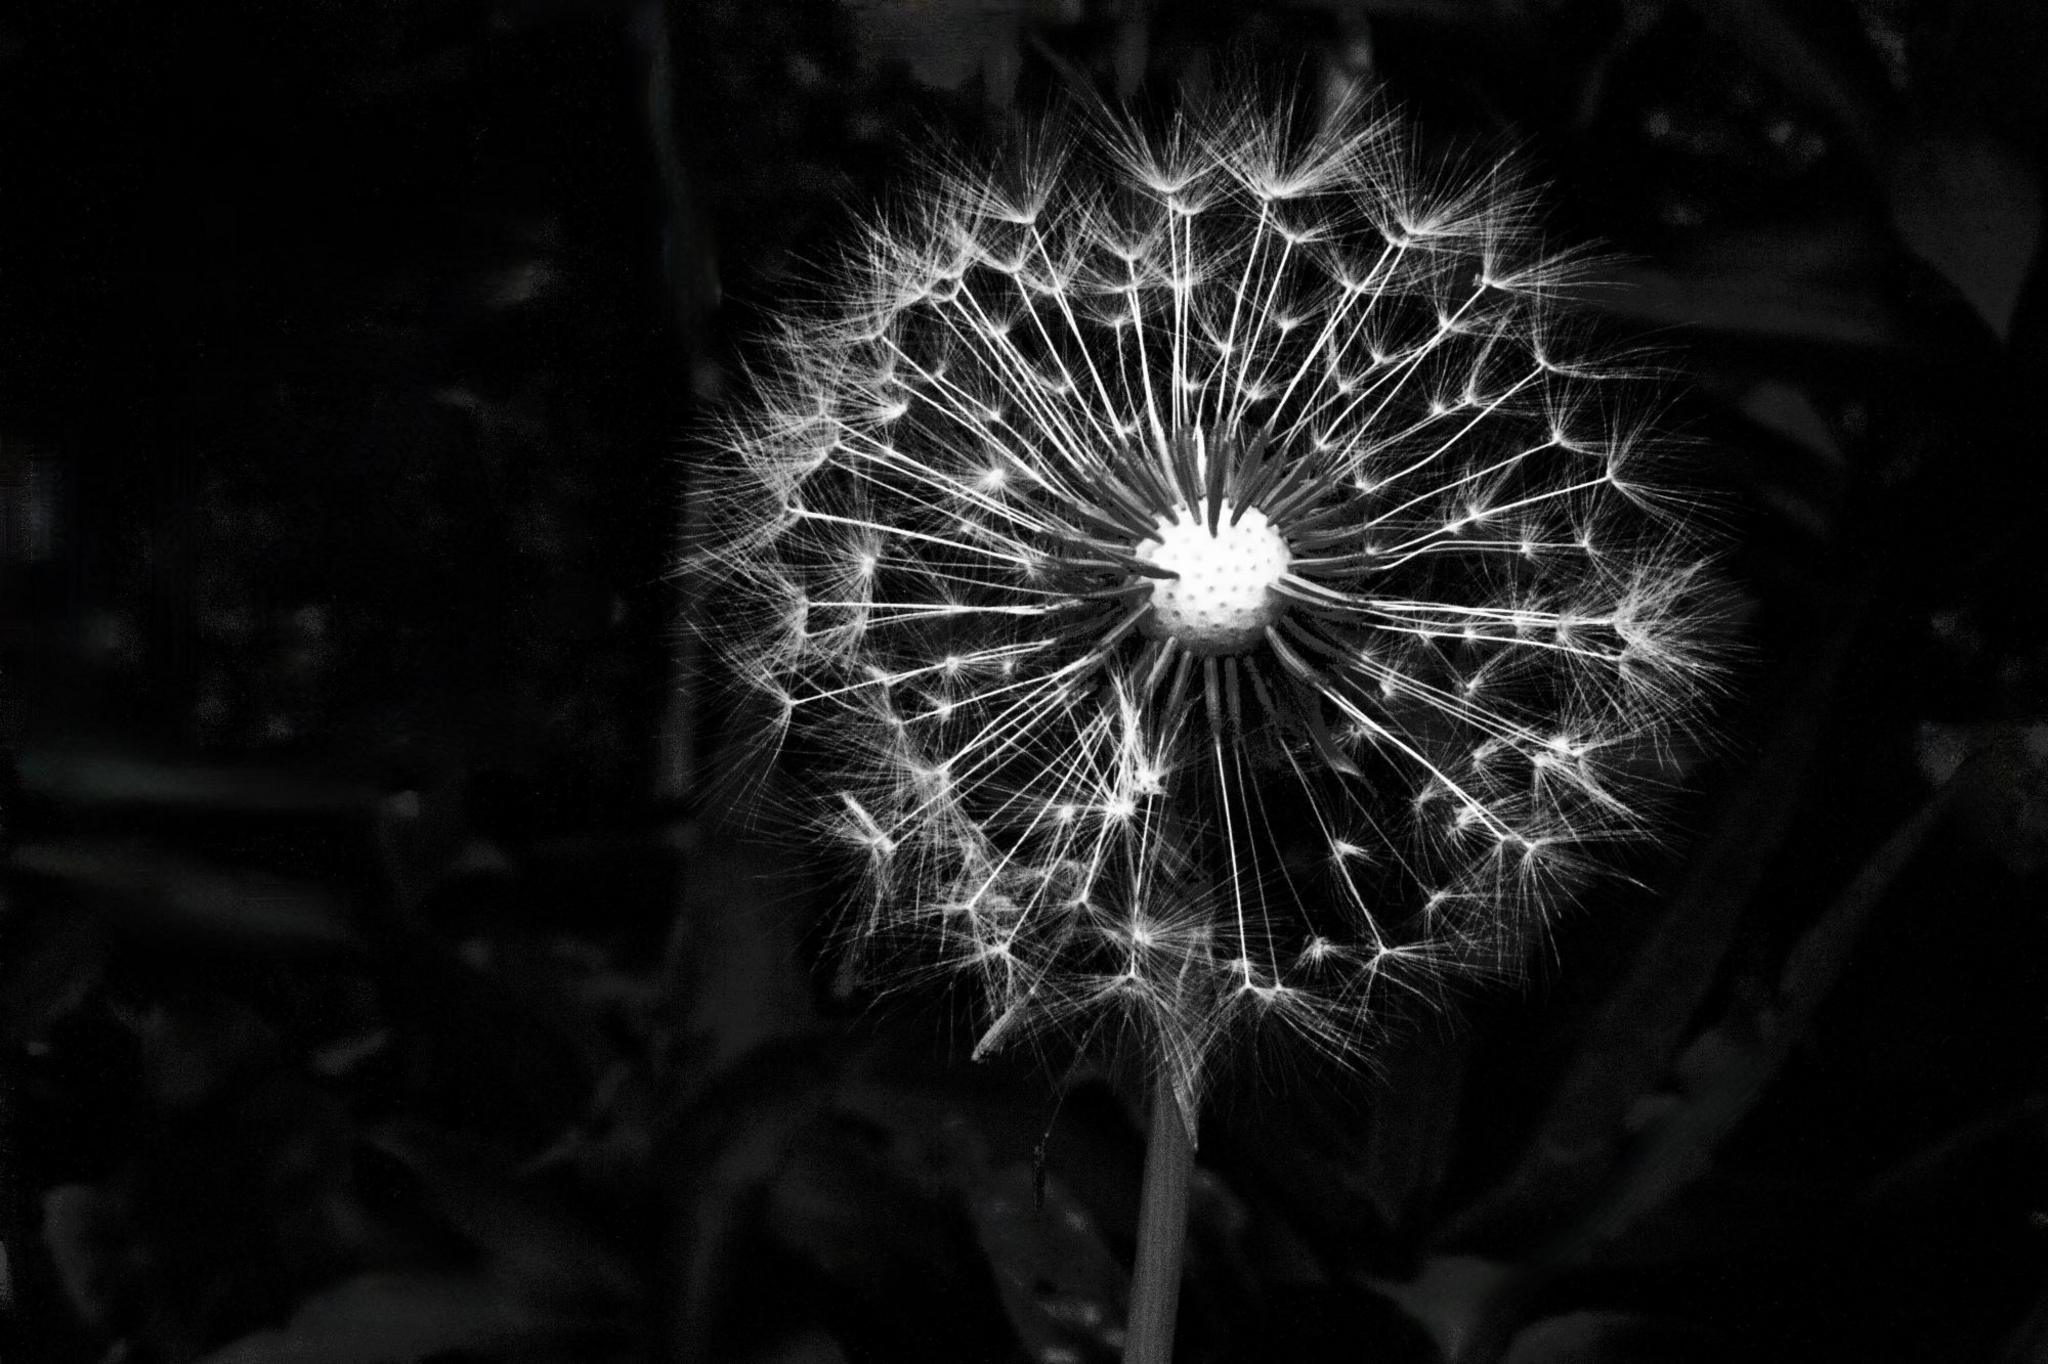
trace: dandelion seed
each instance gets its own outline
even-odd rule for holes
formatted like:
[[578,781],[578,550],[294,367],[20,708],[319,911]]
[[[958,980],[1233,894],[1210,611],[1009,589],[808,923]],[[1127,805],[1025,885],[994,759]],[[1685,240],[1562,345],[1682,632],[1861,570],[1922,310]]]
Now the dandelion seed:
[[871,225],[809,313],[785,324],[748,407],[722,433],[735,467],[708,495],[728,524],[701,558],[750,609],[718,640],[742,674],[836,750],[845,776],[820,821],[861,852],[873,906],[859,929],[982,980],[991,1019],[977,1055],[1041,1032],[1122,1021],[1148,1038],[1189,1116],[1217,1047],[1257,1028],[1289,1028],[1329,1052],[1357,1046],[1392,986],[1424,992],[1438,976],[1508,964],[1594,860],[1576,851],[1643,831],[1644,764],[1694,712],[1714,677],[1712,583],[1686,501],[1657,485],[1658,452],[1625,369],[1575,341],[1556,297],[1579,264],[1538,249],[1527,194],[1499,168],[1468,179],[1413,173],[1394,120],[1353,105],[1314,125],[1290,109],[1243,100],[1182,117],[1157,136],[1108,113],[1059,124],[1079,145],[1041,136],[1023,168],[947,155],[915,187],[910,208]]

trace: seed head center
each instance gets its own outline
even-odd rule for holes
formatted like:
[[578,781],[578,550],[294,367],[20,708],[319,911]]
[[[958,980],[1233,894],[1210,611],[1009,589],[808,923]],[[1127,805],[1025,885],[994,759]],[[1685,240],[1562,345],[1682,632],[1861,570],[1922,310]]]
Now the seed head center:
[[1144,623],[1149,633],[1173,638],[1195,654],[1210,657],[1241,653],[1255,645],[1280,613],[1282,601],[1273,589],[1292,561],[1287,540],[1258,508],[1248,508],[1232,523],[1233,507],[1223,502],[1212,534],[1205,511],[1182,506],[1158,517],[1153,535],[1136,546],[1136,557],[1179,575],[1151,580],[1151,614]]

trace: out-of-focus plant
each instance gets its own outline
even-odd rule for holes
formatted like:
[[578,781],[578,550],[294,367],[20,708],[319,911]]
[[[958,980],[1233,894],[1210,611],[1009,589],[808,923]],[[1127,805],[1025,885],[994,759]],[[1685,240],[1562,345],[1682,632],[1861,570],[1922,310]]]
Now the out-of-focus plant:
[[1106,110],[1069,110],[986,162],[953,150],[933,156],[892,211],[867,223],[810,308],[782,322],[747,405],[720,429],[732,468],[709,492],[697,562],[726,578],[709,631],[783,724],[808,723],[836,761],[815,824],[865,860],[867,901],[851,922],[856,957],[887,987],[955,970],[976,978],[988,1003],[978,1057],[1044,1031],[1128,1040],[1153,1075],[1153,1114],[1127,1359],[1169,1357],[1192,1142],[1205,1074],[1219,1048],[1271,1028],[1340,1058],[1366,1047],[1390,997],[1434,997],[1453,976],[1514,974],[1527,946],[1611,844],[1646,832],[1667,741],[1693,724],[1716,678],[1719,608],[1697,506],[1667,475],[1638,369],[1589,337],[1558,301],[1583,259],[1543,249],[1529,192],[1500,164],[1422,165],[1399,119],[1354,98],[1319,113],[1239,89],[1190,105],[1157,130]]

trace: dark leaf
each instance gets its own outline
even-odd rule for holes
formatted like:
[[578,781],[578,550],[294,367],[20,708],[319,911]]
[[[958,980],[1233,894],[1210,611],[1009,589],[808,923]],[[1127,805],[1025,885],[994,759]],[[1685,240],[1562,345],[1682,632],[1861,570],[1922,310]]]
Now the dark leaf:
[[382,797],[366,785],[334,780],[292,769],[265,767],[212,767],[156,762],[119,753],[63,750],[25,752],[18,763],[24,790],[76,807],[120,806],[244,813],[369,814]]
[[1927,134],[1909,140],[1895,151],[1886,184],[1894,225],[1906,245],[1941,272],[2001,339],[2006,338],[2040,240],[2043,208],[2040,176],[2013,149],[1985,134]]
[[1936,787],[1958,779],[1954,818],[1967,837],[2018,875],[2029,875],[2048,865],[2048,724],[2005,724],[1959,725],[1931,723],[1921,725],[1916,746],[1921,772]]
[[1690,0],[1690,6],[1774,79],[1785,92],[1804,101],[1868,162],[1877,160],[1884,135],[1886,93],[1881,72],[1865,46],[1853,10],[1841,0]]
[[594,1229],[559,1206],[560,1199],[548,1197],[511,1176],[488,1146],[415,1123],[391,1124],[374,1135],[373,1142],[418,1175],[429,1208],[461,1236],[489,1256],[491,1271],[500,1282],[515,1287],[523,1298],[539,1302],[615,1308],[635,1301],[643,1290],[638,1274]]
[[1454,1148],[1471,1042],[1469,1031],[1420,1030],[1408,1044],[1389,1051],[1387,1080],[1368,1118],[1363,1180],[1366,1193],[1377,1207],[1386,1226],[1402,1231],[1421,1226],[1432,1212]]
[[1553,1240],[1545,1257],[1557,1263],[1576,1263],[1625,1233],[1706,1170],[1714,1151],[1750,1110],[1807,1029],[1847,964],[1850,953],[1887,891],[1944,815],[1945,801],[1939,793],[1898,826],[1788,954],[1769,998],[1741,992],[1719,1022],[1691,1042],[1672,1068],[1678,1093],[1645,1107],[1653,1115],[1630,1148],[1629,1158],[1592,1208]]
[[1854,616],[1846,614],[1793,667],[1794,687],[1782,702],[1780,723],[1714,829],[1693,855],[1691,873],[1665,909],[1619,986],[1608,995],[1511,1175],[1442,1228],[1442,1244],[1509,1225],[1526,1235],[1551,1224],[1564,1207],[1600,1187],[1619,1150],[1631,1108],[1657,1084],[1711,987],[1746,907],[1800,802],[1806,770],[1813,761],[1826,716],[1826,704],[1855,629]]
[[743,824],[739,814],[684,829],[688,869],[668,950],[670,1012],[679,1025],[678,1051],[663,1060],[688,1073],[671,1075],[670,1082],[685,1088],[708,1079],[768,1043],[804,1032],[811,1016],[810,991],[798,965],[797,939],[805,914],[817,912],[815,887],[802,862]]
[[1697,327],[1719,332],[1870,350],[1895,350],[1908,345],[1909,335],[1903,316],[1870,289],[1848,281],[1800,278],[1775,267],[1773,243],[1763,242],[1761,258],[1752,266],[1706,273],[1640,268],[1618,270],[1614,282],[1575,290],[1581,300],[1616,314],[1655,323]]
[[15,850],[9,862],[17,872],[62,882],[128,910],[165,928],[241,940],[252,945],[333,948],[353,946],[357,941],[351,905],[343,896],[321,884],[287,878],[247,868],[220,868],[158,846],[132,840],[80,839],[23,845]]
[[20,915],[25,922],[9,936],[6,958],[0,961],[0,1036],[17,1045],[38,1040],[51,1025],[73,1013],[102,979],[110,947],[107,926],[99,915],[67,908],[34,916]]
[[1025,0],[997,0],[993,3],[919,3],[915,0],[849,0],[863,48],[873,62],[900,62],[907,65],[917,80],[933,89],[956,90],[978,74],[1008,70],[1012,84],[1025,20],[1034,10],[1054,8]]
[[1473,1256],[1430,1256],[1413,1278],[1401,1283],[1376,1283],[1376,1287],[1423,1327],[1447,1361],[1488,1358],[1505,1319],[1514,1316],[1525,1276],[1523,1269],[1511,1263]]
[[585,1324],[537,1308],[503,1283],[482,1275],[365,1273],[305,1299],[283,1328],[255,1333],[203,1357],[202,1364],[380,1364],[408,1364],[456,1351],[530,1350],[580,1335]]
[[49,1189],[43,1196],[43,1240],[59,1280],[75,1312],[86,1322],[105,1328],[112,1321],[131,1279],[143,1272],[144,1265],[119,1197],[93,1185],[63,1185]]
[[993,1272],[1011,1325],[1031,1359],[1111,1359],[1122,1346],[1126,1274],[1105,1245],[1091,1215],[1058,1178],[1045,1179],[1043,1206],[1036,1206],[1030,1167],[1013,1163],[999,1168],[984,1167],[966,1188],[967,1203],[984,1254]]
[[1701,1328],[1698,1323],[1625,1312],[1586,1310],[1541,1320],[1519,1332],[1500,1364],[1719,1364],[1739,1353],[1736,1343]]

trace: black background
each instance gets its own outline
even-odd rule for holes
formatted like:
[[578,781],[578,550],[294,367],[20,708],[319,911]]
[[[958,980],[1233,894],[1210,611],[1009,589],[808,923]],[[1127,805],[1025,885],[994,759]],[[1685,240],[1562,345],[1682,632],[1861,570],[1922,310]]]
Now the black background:
[[1671,415],[1726,493],[1747,659],[1666,854],[1592,898],[1521,992],[1476,993],[1454,1016],[1387,1037],[1365,1074],[1265,1054],[1225,1078],[1204,1130],[1180,1357],[1217,1360],[1996,1360],[2048,1359],[2048,914],[2048,644],[2039,516],[2048,499],[2048,289],[2041,266],[2048,14],[2035,0],[1386,0],[1145,6],[1137,0],[83,4],[44,0],[0,13],[0,683],[5,702],[7,882],[0,917],[0,1358],[38,1361],[1110,1360],[1129,1258],[1141,1137],[1116,1074],[966,1058],[958,1001],[843,998],[822,944],[841,869],[703,798],[748,723],[703,673],[671,572],[707,408],[733,388],[748,332],[931,127],[972,137],[1043,105],[1067,68],[1106,93],[1157,99],[1246,61],[1299,78],[1380,81],[1434,142],[1513,148],[1548,181],[1557,234],[1609,243],[1626,263],[1594,301],[1691,376]]

